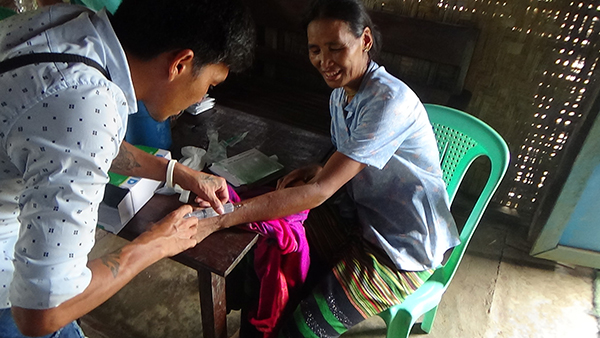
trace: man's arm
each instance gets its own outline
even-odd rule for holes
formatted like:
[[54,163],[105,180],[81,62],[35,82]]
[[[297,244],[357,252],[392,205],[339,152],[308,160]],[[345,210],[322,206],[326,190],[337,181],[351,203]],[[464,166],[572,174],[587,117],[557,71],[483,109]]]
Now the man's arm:
[[[131,176],[148,178],[160,181],[165,181],[168,161],[167,159],[149,154],[124,141],[120,145],[118,156],[113,161],[110,171],[120,174]],[[178,163],[175,166],[173,174],[173,182],[180,185],[184,189],[192,191],[203,200],[206,201],[216,210],[220,209],[222,214],[222,204],[228,201],[229,197],[228,195],[226,181],[222,178],[194,170]]]
[[[102,90],[97,96],[95,87],[79,86],[44,99],[45,105],[39,104],[29,110],[27,116],[16,121],[12,130],[7,136],[11,145],[6,150],[15,166],[23,169],[23,186],[19,198],[21,226],[15,248],[14,270],[10,293],[15,321],[25,334],[38,336],[53,332],[89,311],[107,299],[147,266],[164,257],[178,253],[196,244],[197,222],[182,217],[193,209],[189,206],[183,207],[155,225],[152,229],[122,249],[123,251],[88,263],[87,256],[93,244],[99,204],[102,198],[110,164],[118,152],[119,113],[114,101]],[[66,107],[73,102],[78,109],[51,109],[48,107]],[[99,111],[89,120],[89,111]]]
[[168,160],[162,157],[152,155],[139,149],[125,141],[123,141],[120,146],[118,154],[111,164],[110,171],[119,174],[127,176],[141,177],[153,179],[159,181],[164,181],[165,179]]
[[84,315],[107,300],[144,269],[162,258],[172,256],[196,245],[197,220],[193,218],[183,219],[184,215],[192,211],[191,206],[182,206],[154,225],[152,229],[142,234],[132,242],[115,252],[89,262],[88,267],[92,272],[92,280],[84,292],[76,296],[54,308],[42,310],[37,310],[13,307],[12,311],[15,322],[23,334],[30,336],[40,336],[52,333],[76,319]]

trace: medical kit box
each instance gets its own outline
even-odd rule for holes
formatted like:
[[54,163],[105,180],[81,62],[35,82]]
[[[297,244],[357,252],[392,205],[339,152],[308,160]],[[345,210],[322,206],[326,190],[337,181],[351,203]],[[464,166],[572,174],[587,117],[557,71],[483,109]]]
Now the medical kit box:
[[[106,185],[104,197],[99,207],[98,224],[99,227],[113,233],[117,234],[149,200],[153,196],[155,191],[163,182],[144,178],[121,175],[109,172],[110,179],[109,184]],[[167,150],[144,146],[136,146],[139,148],[153,155],[171,159],[171,153]]]

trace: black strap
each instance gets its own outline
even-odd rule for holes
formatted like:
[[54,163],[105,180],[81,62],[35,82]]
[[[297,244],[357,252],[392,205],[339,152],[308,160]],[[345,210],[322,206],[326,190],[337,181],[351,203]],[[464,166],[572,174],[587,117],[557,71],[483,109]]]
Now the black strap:
[[78,63],[82,63],[95,68],[101,72],[108,80],[112,80],[107,70],[94,60],[80,55],[61,53],[34,53],[11,58],[1,62],[0,63],[0,73],[4,73],[21,67],[26,65],[39,63],[50,62]]

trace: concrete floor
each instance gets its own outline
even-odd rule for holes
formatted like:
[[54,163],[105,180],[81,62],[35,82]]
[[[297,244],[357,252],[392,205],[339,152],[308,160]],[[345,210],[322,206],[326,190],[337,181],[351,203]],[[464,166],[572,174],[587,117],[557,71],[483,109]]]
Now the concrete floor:
[[[526,242],[527,228],[514,224],[503,217],[486,217],[478,228],[456,275],[442,301],[431,334],[424,336],[416,326],[410,336],[434,338],[452,338],[457,337],[478,338],[507,337],[547,338],[552,337],[600,338],[598,322],[594,315],[593,300],[593,284],[595,271],[589,268],[573,267],[533,258],[528,255],[529,246]],[[202,326],[200,320],[196,272],[174,261],[165,259],[144,271],[114,297],[82,319],[82,325],[88,338],[108,338],[201,337]],[[342,336],[347,338],[372,337],[376,338],[385,337],[385,326],[381,318],[375,317],[364,322]],[[113,235],[99,231],[97,244],[90,256],[95,257],[120,247],[125,241]],[[232,335],[239,326],[239,312],[232,312],[228,317],[228,330]]]

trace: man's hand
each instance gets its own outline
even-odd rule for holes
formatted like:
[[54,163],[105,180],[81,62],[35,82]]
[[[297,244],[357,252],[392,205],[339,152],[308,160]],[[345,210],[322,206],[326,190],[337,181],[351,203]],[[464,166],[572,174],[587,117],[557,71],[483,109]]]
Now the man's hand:
[[174,183],[179,184],[183,189],[191,191],[197,195],[196,202],[202,207],[212,207],[217,213],[222,214],[224,211],[222,204],[228,201],[229,197],[226,180],[220,177],[191,169],[181,164],[176,164],[174,172]]
[[182,218],[188,213],[192,211],[192,206],[185,205],[172,212],[152,226],[150,230],[143,233],[134,240],[115,252],[88,262],[88,267],[92,272],[92,280],[83,292],[55,307],[41,310],[29,309],[13,306],[12,311],[15,321],[22,332],[29,336],[42,336],[52,333],[95,308],[119,290],[135,276],[152,264],[161,259],[175,255],[197,244],[198,223],[196,218]]
[[163,253],[163,257],[170,257],[180,253],[194,246],[198,243],[196,237],[198,230],[198,223],[196,218],[184,218],[184,216],[192,211],[192,207],[188,205],[184,205],[166,216],[161,220],[154,224],[150,229],[139,236],[134,242],[147,242],[156,241]]
[[[173,173],[173,183],[179,185],[184,189],[195,193],[198,197],[198,201],[202,207],[211,207],[221,215],[224,211],[222,205],[229,200],[229,196],[225,179],[188,168],[188,167],[176,162]],[[127,176],[142,177],[157,180],[165,180],[168,160],[164,158],[155,156],[147,153],[128,143],[123,141],[120,147],[118,155],[113,161],[109,171]]]

